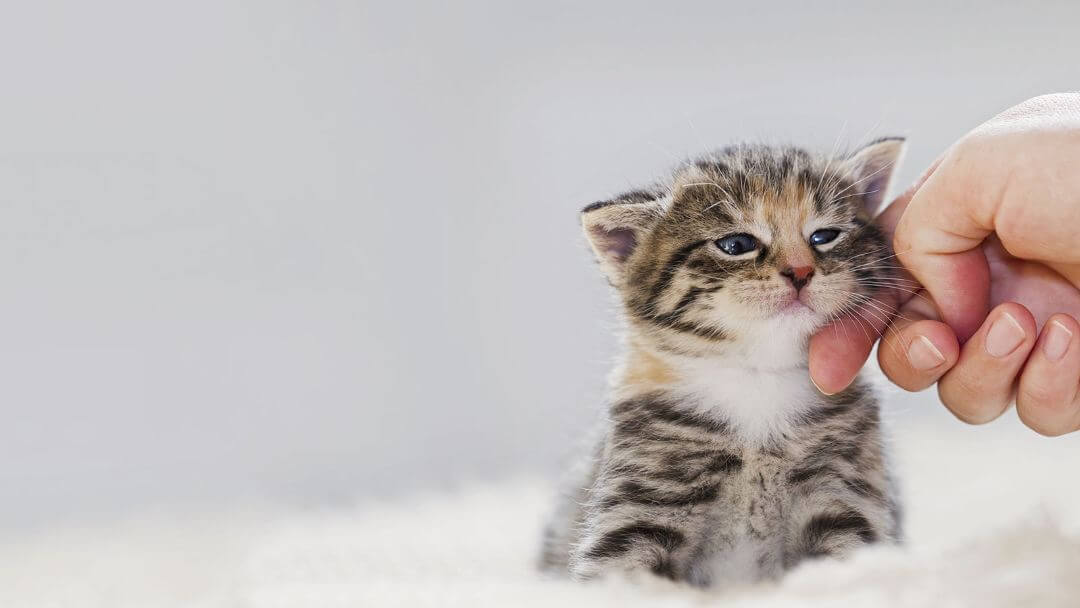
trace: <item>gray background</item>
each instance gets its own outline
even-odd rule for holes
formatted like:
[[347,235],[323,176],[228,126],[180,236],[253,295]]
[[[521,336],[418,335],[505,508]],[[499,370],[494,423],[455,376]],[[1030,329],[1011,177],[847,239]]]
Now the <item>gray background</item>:
[[[863,3],[699,3],[556,2],[422,5],[312,2],[147,3],[106,1],[6,5],[0,23],[0,413],[0,527],[24,529],[75,518],[115,516],[155,506],[264,499],[305,504],[331,503],[527,472],[553,472],[597,402],[615,348],[608,291],[586,254],[575,219],[578,207],[656,175],[687,153],[747,137],[828,147],[884,134],[907,134],[912,142],[902,180],[909,181],[954,139],[983,119],[1031,95],[1078,87],[1080,3]],[[934,394],[895,398],[903,416],[940,415]]]

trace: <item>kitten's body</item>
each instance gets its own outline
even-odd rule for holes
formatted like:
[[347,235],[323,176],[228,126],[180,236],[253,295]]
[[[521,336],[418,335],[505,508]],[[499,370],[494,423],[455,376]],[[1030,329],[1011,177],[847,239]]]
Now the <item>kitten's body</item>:
[[[842,313],[883,314],[875,294],[892,285],[887,243],[868,218],[880,201],[903,144],[885,139],[840,162],[821,159],[794,148],[735,147],[678,169],[671,183],[587,207],[582,216],[586,232],[603,268],[621,296],[629,329],[627,353],[613,376],[609,413],[591,459],[584,463],[547,532],[543,565],[587,579],[607,572],[642,570],[701,585],[773,577],[807,557],[844,554],[861,544],[899,539],[899,508],[881,445],[878,405],[860,381],[840,394],[825,397],[810,384],[805,343],[811,332]],[[727,235],[750,236],[758,248],[730,255],[721,243]],[[813,243],[838,232],[829,243]]]

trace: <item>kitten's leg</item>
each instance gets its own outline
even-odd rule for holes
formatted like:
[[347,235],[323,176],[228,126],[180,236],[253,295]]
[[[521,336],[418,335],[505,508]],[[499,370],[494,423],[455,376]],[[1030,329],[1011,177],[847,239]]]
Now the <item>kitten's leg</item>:
[[579,461],[563,483],[556,508],[546,525],[543,534],[542,546],[539,567],[544,571],[565,576],[568,572],[571,549],[580,542],[586,512],[585,508],[595,483],[599,467],[599,454],[603,444],[599,444],[589,458]]
[[590,515],[587,520],[582,540],[571,553],[570,569],[574,578],[585,579],[597,577],[610,572],[631,572],[643,571],[678,580],[686,570],[685,558],[689,548],[689,533],[684,522],[681,526],[675,521],[683,519],[669,509],[646,508],[640,509],[623,509],[616,507],[612,512]]
[[[611,572],[648,572],[671,579],[700,584],[709,583],[694,563],[705,539],[715,532],[708,525],[709,514],[715,510],[715,503],[729,472],[742,463],[722,450],[706,449],[695,453],[682,450],[672,454],[682,459],[672,477],[662,478],[639,462],[633,466],[615,465],[602,473],[587,508],[581,541],[572,551],[570,565],[571,573],[578,579],[592,578]],[[692,460],[700,464],[687,466],[684,460]]]
[[573,549],[570,562],[571,573],[578,578],[589,578],[616,571],[645,571],[674,579],[703,584],[709,581],[698,580],[695,564],[704,539],[716,531],[709,529],[707,517],[715,508],[723,487],[743,466],[726,425],[678,409],[668,402],[655,396],[645,396],[617,403],[611,410],[612,429],[602,457],[600,472],[586,509],[581,541]]
[[[892,486],[881,464],[880,453],[873,453],[874,448],[863,445],[859,453],[861,460],[815,457],[788,473],[791,496],[787,549],[784,558],[785,566],[789,568],[805,558],[823,556],[843,557],[859,547],[876,542],[896,542],[899,532],[897,508]],[[854,445],[860,439],[856,438],[847,443],[834,444],[831,449],[850,454]]]

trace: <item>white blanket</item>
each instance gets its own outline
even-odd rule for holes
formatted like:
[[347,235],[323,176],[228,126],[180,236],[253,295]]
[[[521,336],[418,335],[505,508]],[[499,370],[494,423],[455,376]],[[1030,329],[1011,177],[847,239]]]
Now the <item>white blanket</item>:
[[398,501],[316,511],[250,508],[198,514],[157,513],[115,524],[53,530],[0,547],[0,607],[144,608],[173,606],[259,608],[281,607],[454,606],[805,606],[1079,606],[1080,597],[1080,438],[1045,439],[1020,427],[1011,415],[987,428],[969,428],[941,416],[895,429],[895,445],[907,506],[907,544],[902,548],[868,549],[847,562],[816,561],[794,571],[780,583],[747,588],[700,591],[656,580],[579,584],[541,579],[532,568],[541,519],[551,500],[549,483],[523,480],[465,488],[453,494],[429,494]]

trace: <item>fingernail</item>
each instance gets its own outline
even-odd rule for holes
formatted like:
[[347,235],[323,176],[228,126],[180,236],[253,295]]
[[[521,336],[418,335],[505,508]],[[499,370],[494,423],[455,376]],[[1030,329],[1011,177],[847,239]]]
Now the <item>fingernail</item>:
[[1025,335],[1023,328],[1016,319],[1007,313],[1002,313],[992,324],[989,329],[985,341],[985,349],[993,357],[1001,358],[1010,354],[1023,342]]
[[908,347],[907,354],[909,362],[914,369],[921,371],[927,371],[936,368],[945,362],[945,358],[942,354],[927,337],[920,335],[915,338]]
[[1061,323],[1057,321],[1051,321],[1047,328],[1047,333],[1043,345],[1043,350],[1048,359],[1054,361],[1058,361],[1063,357],[1068,349],[1073,333]]
[[810,376],[811,382],[817,390],[821,393],[826,396],[830,396],[836,393],[825,392],[817,383],[814,379],[812,375]]

